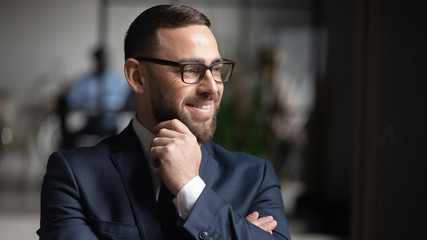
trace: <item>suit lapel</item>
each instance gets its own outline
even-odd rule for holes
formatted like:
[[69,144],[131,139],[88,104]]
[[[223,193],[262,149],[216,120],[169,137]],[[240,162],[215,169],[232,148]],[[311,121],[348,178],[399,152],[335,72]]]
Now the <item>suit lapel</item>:
[[152,182],[148,167],[139,141],[130,123],[127,128],[122,133],[117,136],[113,149],[111,159],[119,172],[134,214],[138,227],[142,239],[161,239],[161,230],[155,210],[155,200]]
[[[156,212],[156,204],[151,176],[139,141],[130,123],[125,130],[117,136],[113,146],[113,152],[110,157],[113,163],[119,172],[137,223],[140,234],[143,239],[162,239],[161,225]],[[205,181],[206,185],[212,187],[214,180],[214,175],[217,169],[218,163],[211,152],[210,143],[202,144],[201,150],[202,152],[202,159],[199,173],[201,178]]]

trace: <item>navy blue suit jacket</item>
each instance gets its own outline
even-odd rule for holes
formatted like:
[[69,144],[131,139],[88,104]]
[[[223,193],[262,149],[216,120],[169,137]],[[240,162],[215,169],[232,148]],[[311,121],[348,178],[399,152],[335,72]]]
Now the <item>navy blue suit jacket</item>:
[[[163,239],[159,218],[155,206],[155,197],[149,172],[140,143],[130,124],[123,132],[116,136],[107,139],[92,147],[53,153],[49,160],[41,194],[41,226],[37,233],[41,239],[86,239],[135,239],[156,240]],[[177,224],[186,234],[185,239],[240,239],[244,240],[279,239],[290,239],[279,184],[271,163],[247,154],[227,151],[214,143],[206,143],[201,146],[202,160],[199,173],[206,186],[186,220],[179,219]],[[244,217],[256,210],[261,216],[272,215],[279,223],[272,235],[249,223]]]

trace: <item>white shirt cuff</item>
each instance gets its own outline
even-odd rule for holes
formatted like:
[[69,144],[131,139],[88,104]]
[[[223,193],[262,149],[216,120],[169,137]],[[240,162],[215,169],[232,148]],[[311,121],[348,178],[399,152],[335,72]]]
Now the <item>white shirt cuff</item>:
[[172,200],[177,208],[179,216],[184,220],[188,217],[196,202],[206,185],[202,179],[198,176],[196,176],[191,180],[178,192],[177,197]]

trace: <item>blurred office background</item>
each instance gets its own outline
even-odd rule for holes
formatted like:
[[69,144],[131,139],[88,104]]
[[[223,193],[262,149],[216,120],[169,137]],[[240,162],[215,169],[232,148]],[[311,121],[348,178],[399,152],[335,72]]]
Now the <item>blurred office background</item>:
[[[183,4],[197,8],[209,17],[223,57],[236,60],[237,64],[231,83],[227,83],[214,141],[231,150],[245,151],[273,161],[280,178],[292,239],[425,239],[427,235],[424,225],[427,221],[426,186],[427,134],[426,59],[427,53],[425,28],[426,18],[419,1],[339,0],[174,0],[166,1],[144,0],[64,0],[16,1],[0,0],[0,239],[36,239],[39,216],[39,193],[47,159],[52,150],[69,148],[64,139],[64,126],[69,132],[78,131],[86,122],[84,109],[71,109],[64,119],[63,111],[64,97],[80,77],[93,70],[92,52],[102,45],[108,57],[108,68],[122,76],[123,62],[123,39],[129,24],[144,9],[160,3]],[[122,129],[133,115],[132,94],[125,104],[115,112],[118,131]],[[88,135],[73,141],[73,145],[85,145],[97,141],[101,136]]]

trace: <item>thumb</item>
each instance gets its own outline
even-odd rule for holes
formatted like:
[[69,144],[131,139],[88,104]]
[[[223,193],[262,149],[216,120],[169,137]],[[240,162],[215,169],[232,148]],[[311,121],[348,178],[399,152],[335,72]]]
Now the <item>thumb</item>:
[[260,214],[256,211],[253,212],[246,217],[247,220],[254,220],[258,219],[259,215]]

